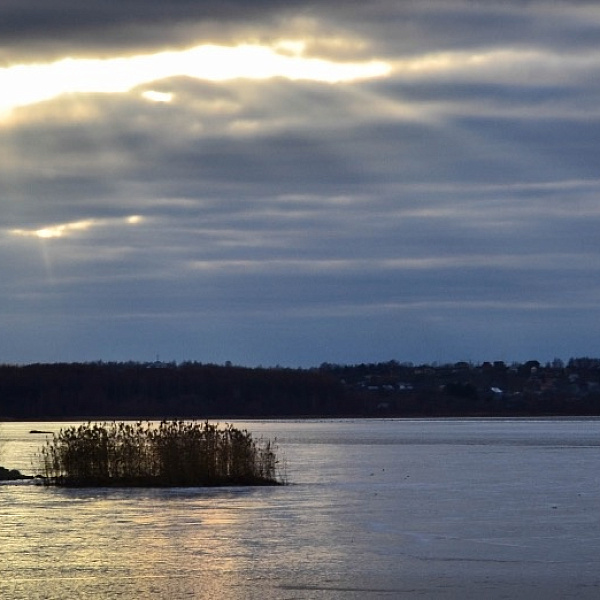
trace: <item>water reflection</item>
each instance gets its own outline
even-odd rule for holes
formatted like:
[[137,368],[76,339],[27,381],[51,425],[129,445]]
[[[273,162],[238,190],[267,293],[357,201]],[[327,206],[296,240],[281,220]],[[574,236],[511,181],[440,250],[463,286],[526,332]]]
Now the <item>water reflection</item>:
[[339,513],[356,511],[356,499],[339,497],[336,491],[315,497],[315,491],[301,487],[197,490],[79,490],[16,486],[3,486],[0,495],[0,512],[11,517],[0,525],[0,597],[61,599],[78,597],[127,598],[193,598],[270,599],[308,597],[294,589],[304,589],[311,598],[316,581],[335,587],[344,577],[356,532],[339,520]]
[[[0,598],[22,599],[106,598],[110,599],[225,598],[236,600],[417,598],[462,600],[486,598],[597,599],[600,534],[597,506],[600,480],[596,475],[600,451],[600,420],[573,421],[469,421],[252,423],[251,430],[270,437],[277,435],[290,466],[291,486],[270,488],[139,490],[73,490],[9,484],[0,486]],[[8,448],[4,458],[24,455],[33,442],[26,432]],[[21,467],[11,459],[6,466]]]
[[252,564],[270,552],[269,544],[248,535],[248,527],[252,522],[258,532],[269,500],[269,490],[261,489],[259,499],[253,489],[209,490],[103,490],[95,491],[4,486],[2,490],[1,507],[22,506],[20,510],[10,510],[10,522],[5,520],[1,526],[0,567],[0,580],[0,596],[8,598],[68,598],[94,591],[93,596],[107,598],[124,596],[131,598],[155,597],[159,588],[161,597],[222,597],[225,588],[229,598],[245,598],[244,590],[252,579]]

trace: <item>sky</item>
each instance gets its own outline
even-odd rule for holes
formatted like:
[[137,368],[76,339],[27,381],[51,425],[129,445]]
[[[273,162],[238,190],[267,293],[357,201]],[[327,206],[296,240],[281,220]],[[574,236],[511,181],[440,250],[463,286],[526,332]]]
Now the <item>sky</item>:
[[194,0],[2,0],[0,16],[0,362],[181,361],[300,367],[395,360],[418,363],[547,360],[600,354],[600,4],[596,2],[528,0],[371,0],[210,1]]

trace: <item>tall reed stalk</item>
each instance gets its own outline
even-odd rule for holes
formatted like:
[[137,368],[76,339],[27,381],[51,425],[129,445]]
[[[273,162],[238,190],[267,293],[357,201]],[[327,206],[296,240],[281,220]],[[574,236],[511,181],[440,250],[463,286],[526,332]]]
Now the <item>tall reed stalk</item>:
[[142,421],[135,423],[114,422],[95,424],[89,423],[63,429],[39,451],[40,473],[48,485],[81,486],[206,486],[229,485],[277,485],[283,483],[278,471],[275,443],[268,440],[255,440],[247,430],[240,430],[230,425],[223,428],[209,422],[185,421],[163,421],[157,425]]

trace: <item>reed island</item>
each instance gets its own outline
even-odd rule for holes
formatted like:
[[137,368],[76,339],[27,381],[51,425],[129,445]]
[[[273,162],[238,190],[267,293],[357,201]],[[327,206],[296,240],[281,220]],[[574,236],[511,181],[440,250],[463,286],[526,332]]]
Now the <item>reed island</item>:
[[78,487],[116,486],[121,487],[163,487],[280,485],[284,483],[276,453],[276,444],[270,440],[256,439],[247,431],[228,425],[222,426],[207,422],[173,420],[156,424],[140,421],[134,423],[120,422],[90,423],[63,428],[41,447],[39,455],[41,480],[47,485]]

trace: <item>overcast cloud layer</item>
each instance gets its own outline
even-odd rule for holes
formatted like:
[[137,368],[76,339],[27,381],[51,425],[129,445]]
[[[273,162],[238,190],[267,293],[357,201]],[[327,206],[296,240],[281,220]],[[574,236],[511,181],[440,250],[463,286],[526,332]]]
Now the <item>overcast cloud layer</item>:
[[0,6],[0,362],[119,360],[191,360],[245,364],[309,366],[323,362],[537,360],[600,354],[600,6],[595,2],[475,2],[452,0],[345,2],[259,2],[14,0]]

